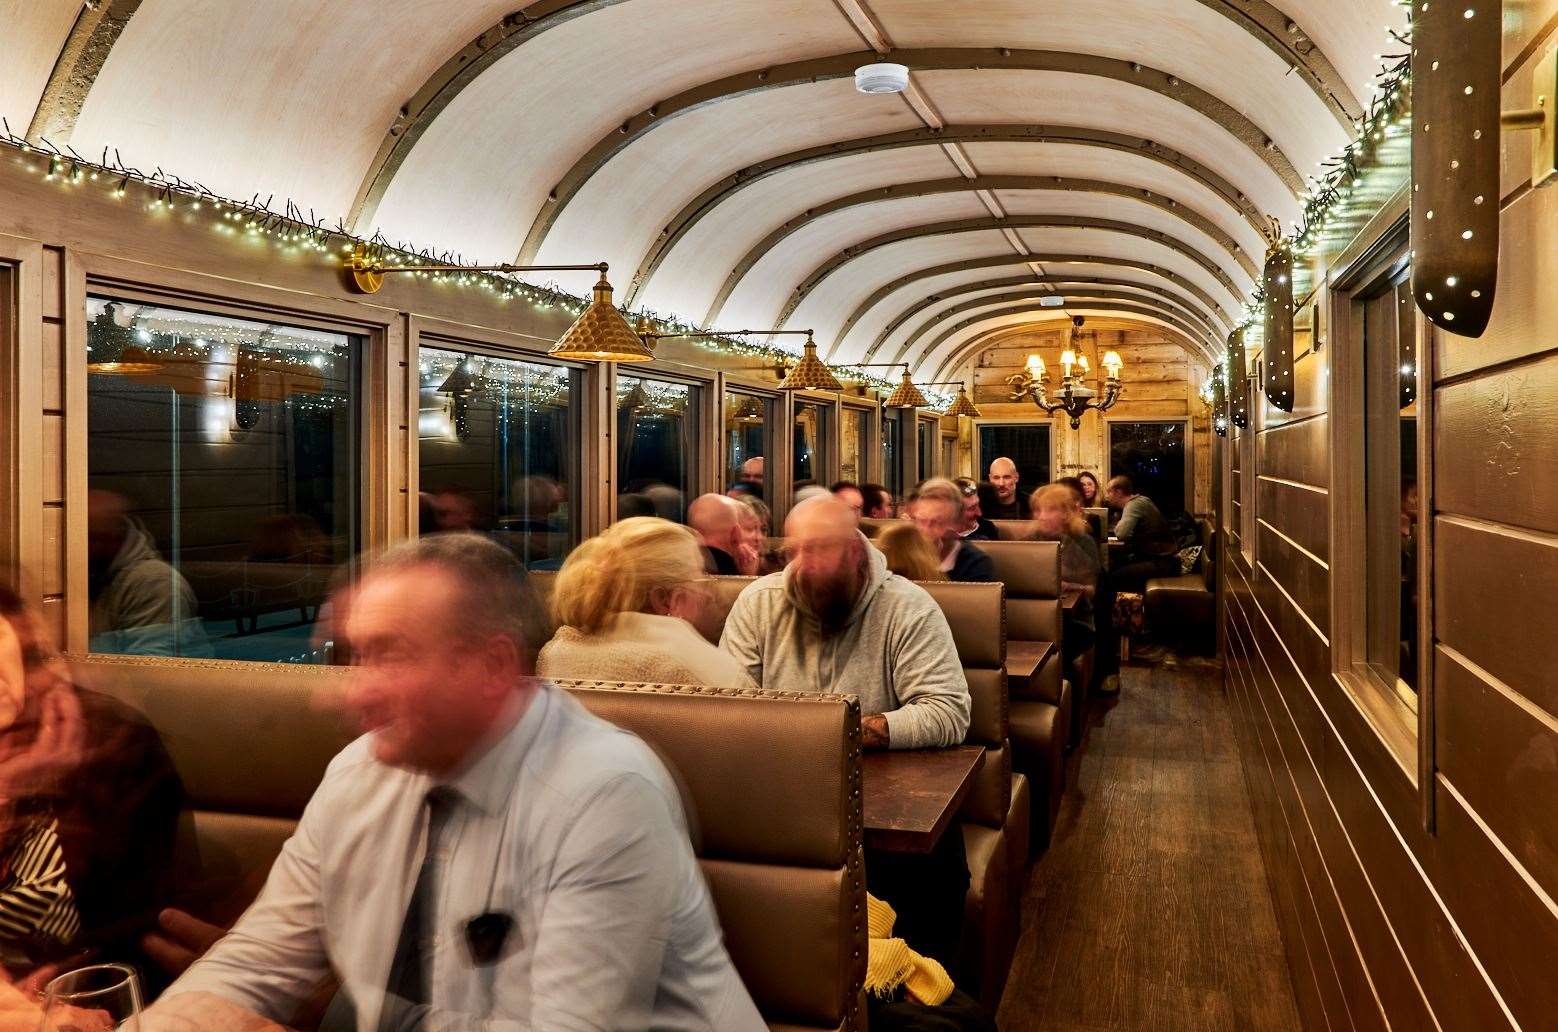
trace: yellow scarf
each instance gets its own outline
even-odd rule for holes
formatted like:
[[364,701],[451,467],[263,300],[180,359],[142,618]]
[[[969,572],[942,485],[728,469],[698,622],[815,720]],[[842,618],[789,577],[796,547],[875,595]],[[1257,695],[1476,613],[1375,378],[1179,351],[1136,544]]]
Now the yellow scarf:
[[867,991],[880,998],[887,998],[901,986],[912,1000],[921,1004],[933,1006],[944,1003],[954,986],[943,966],[932,958],[922,956],[913,951],[903,939],[890,936],[897,915],[890,905],[868,894],[867,899],[868,939],[868,958],[865,986]]

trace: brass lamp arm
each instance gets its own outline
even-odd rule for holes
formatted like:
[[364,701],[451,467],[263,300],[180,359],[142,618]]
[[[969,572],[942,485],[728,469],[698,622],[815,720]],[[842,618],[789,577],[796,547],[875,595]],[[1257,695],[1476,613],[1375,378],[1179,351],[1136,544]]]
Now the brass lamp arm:
[[604,280],[609,271],[609,263],[538,265],[517,265],[505,263],[496,265],[468,266],[449,264],[403,265],[387,266],[381,258],[372,258],[367,250],[358,247],[346,262],[351,282],[358,291],[369,294],[376,293],[382,288],[385,275],[392,273],[449,272],[493,272],[506,273],[552,271],[596,271]]

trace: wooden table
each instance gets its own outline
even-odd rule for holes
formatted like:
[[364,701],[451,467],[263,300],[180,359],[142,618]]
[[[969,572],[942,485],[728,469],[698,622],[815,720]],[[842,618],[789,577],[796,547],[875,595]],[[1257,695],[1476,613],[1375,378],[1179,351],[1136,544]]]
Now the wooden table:
[[1007,645],[1006,671],[1010,685],[1019,689],[1027,687],[1028,682],[1041,668],[1055,648],[1054,643],[1045,641],[1008,640]]
[[984,747],[977,745],[960,745],[953,748],[865,752],[862,767],[864,846],[885,851],[925,854],[934,849],[972,787],[974,778],[984,761]]

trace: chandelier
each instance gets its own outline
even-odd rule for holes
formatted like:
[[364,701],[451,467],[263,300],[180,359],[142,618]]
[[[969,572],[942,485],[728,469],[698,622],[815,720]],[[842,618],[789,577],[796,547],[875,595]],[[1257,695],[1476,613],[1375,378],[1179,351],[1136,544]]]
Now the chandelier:
[[[1107,351],[1101,361],[1104,373],[1101,378],[1094,378],[1086,354],[1079,355],[1069,343],[1060,356],[1062,375],[1059,390],[1052,400],[1048,392],[1050,381],[1048,370],[1041,356],[1032,353],[1028,356],[1025,370],[1006,378],[1007,384],[1012,388],[1011,399],[1017,401],[1028,398],[1047,413],[1066,412],[1073,430],[1079,429],[1082,415],[1090,408],[1103,412],[1114,405],[1123,389],[1119,376],[1124,363],[1115,351]],[[1074,339],[1075,322],[1072,331]]]

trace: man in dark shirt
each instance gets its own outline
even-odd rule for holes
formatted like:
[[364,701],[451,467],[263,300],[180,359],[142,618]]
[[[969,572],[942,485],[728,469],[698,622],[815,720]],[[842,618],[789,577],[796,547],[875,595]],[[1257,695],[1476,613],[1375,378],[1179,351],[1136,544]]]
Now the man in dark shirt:
[[1179,564],[1172,530],[1158,507],[1148,497],[1136,493],[1130,478],[1122,475],[1109,480],[1105,493],[1109,506],[1122,509],[1122,515],[1114,530],[1114,536],[1125,545],[1119,564],[1111,564],[1110,579],[1117,591],[1142,592],[1148,579],[1179,574]]
[[963,497],[961,491],[949,480],[933,478],[922,483],[908,506],[909,515],[921,534],[931,545],[940,561],[940,568],[952,581],[992,582],[996,580],[993,562],[986,554],[961,536],[963,517]]
[[991,462],[989,469],[988,481],[992,489],[992,497],[983,507],[985,516],[991,519],[1026,520],[1030,518],[1029,500],[1019,488],[1019,474],[1014,462],[1010,458],[1000,457]]

